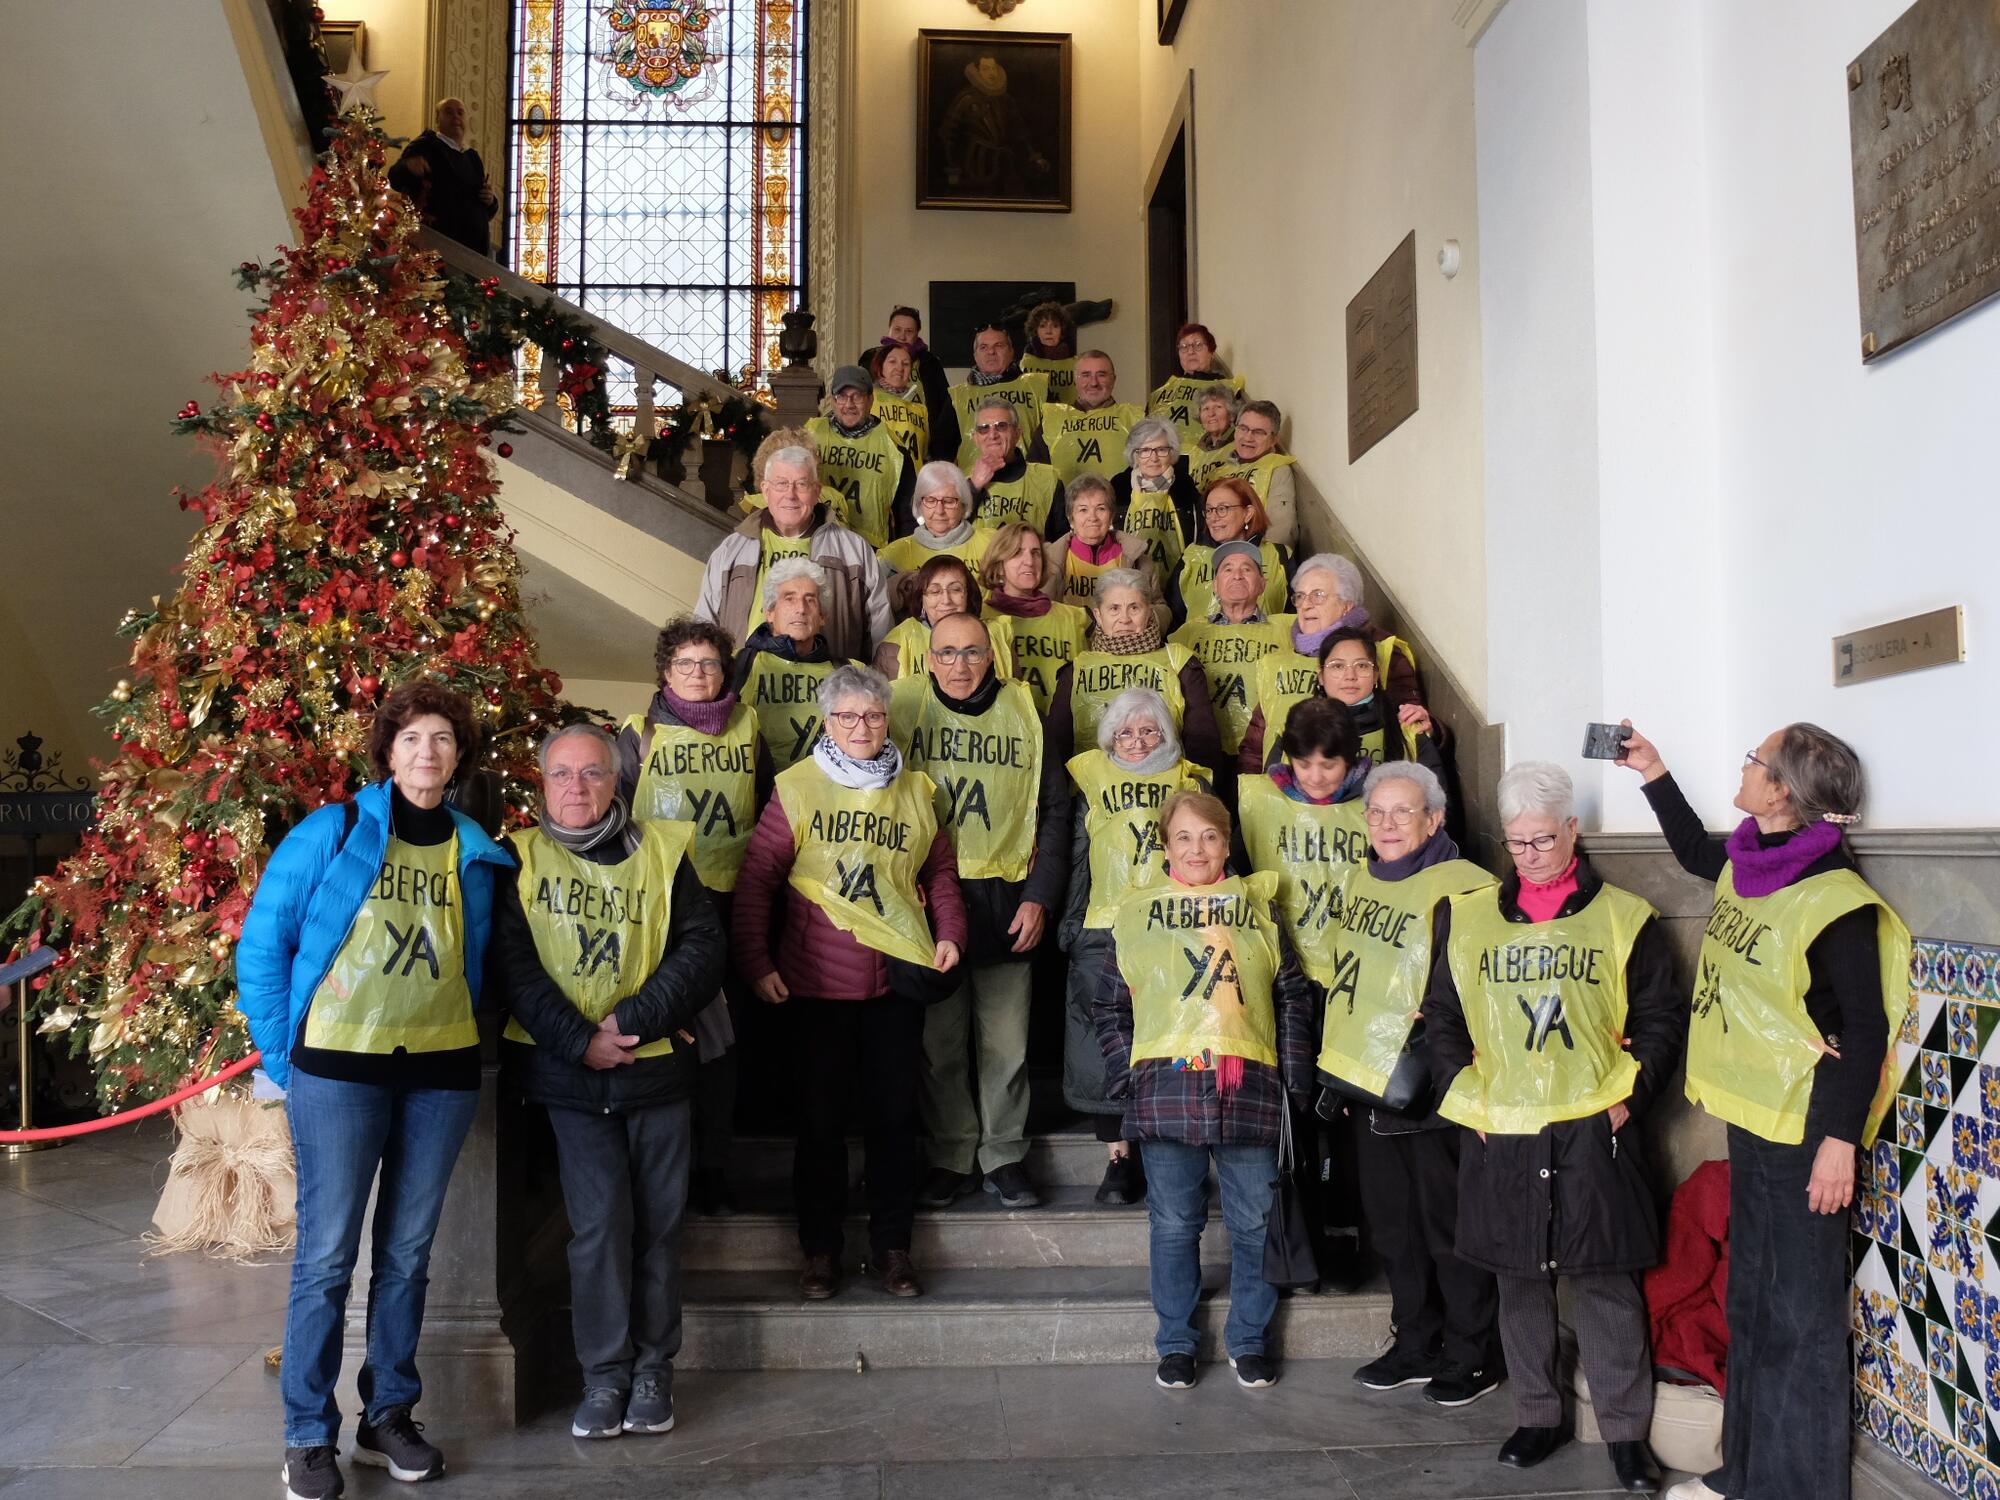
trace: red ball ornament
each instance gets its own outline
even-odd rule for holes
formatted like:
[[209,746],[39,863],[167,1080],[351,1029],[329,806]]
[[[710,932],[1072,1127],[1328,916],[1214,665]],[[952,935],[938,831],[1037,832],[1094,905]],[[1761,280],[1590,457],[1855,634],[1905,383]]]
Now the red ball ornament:
[[191,831],[183,835],[181,842],[183,848],[191,851],[201,848],[203,841],[203,837],[199,832]]
[[457,529],[461,523],[459,515],[455,513],[447,513],[443,519],[444,526],[448,529]]
[[399,569],[406,567],[408,563],[408,555],[403,551],[399,549],[390,553],[389,560],[392,566]]
[[170,727],[176,730],[185,729],[190,723],[189,717],[185,712],[177,711],[170,715],[168,720]]
[[380,678],[372,673],[360,678],[357,685],[362,695],[372,699],[378,692],[381,685]]
[[497,452],[503,458],[507,458],[511,457],[513,450],[511,443],[505,442],[498,443]]

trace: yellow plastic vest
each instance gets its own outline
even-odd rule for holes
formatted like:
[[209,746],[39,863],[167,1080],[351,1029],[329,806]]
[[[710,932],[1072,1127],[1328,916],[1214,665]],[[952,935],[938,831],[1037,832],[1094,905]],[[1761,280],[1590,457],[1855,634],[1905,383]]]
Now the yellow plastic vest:
[[1722,873],[1700,951],[1687,1058],[1686,1095],[1715,1116],[1780,1144],[1802,1144],[1814,1068],[1822,1039],[1803,1003],[1809,980],[1807,950],[1826,926],[1853,909],[1876,907],[1880,981],[1891,1041],[1860,1145],[1871,1145],[1896,1088],[1896,1038],[1914,999],[1909,979],[1911,936],[1899,917],[1854,871],[1832,871],[1806,878],[1762,898],[1737,894],[1732,863]]
[[796,851],[788,882],[791,889],[820,908],[833,925],[872,950],[927,968],[935,968],[935,943],[918,895],[918,876],[937,832],[933,783],[924,773],[905,770],[885,789],[849,789],[832,782],[814,761],[808,759],[777,776],[777,792],[792,831]]
[[1225,455],[1223,461],[1205,466],[1201,483],[1205,491],[1206,486],[1222,478],[1235,477],[1247,478],[1261,501],[1268,503],[1270,492],[1271,476],[1277,469],[1295,464],[1297,460],[1292,455],[1276,452],[1267,453],[1256,460],[1246,463],[1234,459],[1232,446],[1219,451]]
[[1002,683],[997,700],[980,715],[957,715],[939,700],[928,677],[899,680],[892,691],[891,735],[905,756],[907,769],[925,773],[935,785],[934,812],[953,843],[960,878],[1025,881],[1034,853],[1042,762],[1043,728],[1029,691],[1018,683]]
[[1020,479],[990,484],[979,501],[974,524],[994,530],[1010,522],[1025,522],[1045,535],[1058,483],[1055,470],[1047,464],[1029,463]]
[[1364,863],[1349,877],[1334,930],[1334,978],[1328,985],[1318,1069],[1379,1095],[1386,1087],[1409,1039],[1432,969],[1433,914],[1439,901],[1496,884],[1492,876],[1469,861],[1454,859],[1417,872],[1399,881],[1385,883],[1371,874]]
[[[897,678],[902,679],[927,676],[931,628],[918,616],[913,616],[895,625],[884,638],[884,644],[894,644],[899,650]],[[1001,616],[986,621],[996,675],[1003,679],[1012,679],[1012,619]]]
[[974,409],[987,400],[1004,399],[1015,407],[1019,426],[1018,439],[1024,450],[1032,446],[1041,429],[1044,407],[1048,400],[1048,377],[1037,373],[1025,373],[1012,381],[984,386],[967,383],[951,387],[950,394],[963,436],[959,456],[959,467],[970,470],[977,450],[974,444]]
[[[1179,585],[1187,619],[1207,619],[1215,610],[1216,603],[1212,585],[1214,547],[1205,543],[1186,546],[1181,559]],[[1267,615],[1274,615],[1283,610],[1288,598],[1289,582],[1285,573],[1283,553],[1274,543],[1259,543],[1265,586],[1260,602]]]
[[1134,1029],[1131,1063],[1152,1059],[1185,1059],[1191,1066],[1210,1067],[1218,1054],[1278,1065],[1273,987],[1282,951],[1270,910],[1276,877],[1264,872],[1191,888],[1170,880],[1158,889],[1130,894],[1120,902],[1112,925],[1119,969],[1132,993]]
[[644,716],[631,716],[624,725],[636,735],[641,749],[641,768],[630,812],[634,819],[687,822],[693,828],[689,857],[705,888],[714,891],[732,891],[755,823],[756,714],[748,705],[738,702],[718,735],[707,735],[684,725],[650,725]]
[[1169,638],[1190,651],[1202,663],[1224,750],[1233,757],[1239,749],[1253,710],[1251,690],[1257,663],[1268,655],[1288,647],[1289,624],[1282,619],[1236,625],[1191,618]]
[[1244,390],[1244,377],[1212,375],[1194,377],[1178,374],[1164,382],[1149,395],[1146,408],[1147,414],[1163,417],[1174,425],[1180,436],[1183,452],[1191,454],[1197,449],[1202,434],[1195,399],[1200,391],[1216,384],[1227,386],[1239,398]]
[[1109,478],[1126,469],[1125,446],[1131,426],[1143,416],[1141,409],[1134,404],[1116,402],[1087,412],[1066,404],[1052,404],[1045,410],[1043,431],[1051,465],[1065,486],[1085,472]]
[[1075,371],[1077,360],[1075,356],[1059,359],[1055,359],[1032,353],[1023,356],[1018,363],[1025,374],[1040,374],[1046,378],[1046,401],[1051,404],[1073,402],[1076,394]]
[[1239,811],[1245,847],[1253,869],[1276,876],[1278,906],[1306,974],[1324,987],[1331,987],[1335,978],[1334,943],[1346,885],[1356,870],[1364,867],[1369,851],[1364,802],[1358,797],[1332,805],[1304,804],[1285,795],[1266,774],[1243,776],[1238,785]]
[[464,923],[458,867],[457,833],[446,843],[416,846],[392,836],[376,880],[311,1001],[304,1036],[305,1046],[354,1053],[430,1052],[469,1047],[478,1042],[464,960]]
[[905,459],[904,450],[885,424],[878,423],[857,439],[840,435],[827,418],[815,417],[806,422],[807,432],[814,438],[820,453],[819,469],[825,498],[839,497],[845,513],[840,522],[864,537],[874,548],[886,545],[890,539],[892,511]]
[[1186,647],[1170,643],[1155,652],[1131,655],[1114,655],[1085,649],[1074,659],[1071,697],[1074,731],[1073,746],[1078,751],[1096,748],[1098,725],[1112,700],[1129,687],[1144,687],[1162,695],[1178,731],[1186,707],[1178,675],[1193,658]]
[[758,652],[741,696],[756,716],[758,732],[768,750],[775,770],[781,771],[809,756],[822,728],[817,687],[838,663],[792,661],[771,652]]
[[1215,471],[1222,465],[1234,462],[1234,441],[1225,441],[1221,447],[1214,449],[1200,448],[1198,436],[1195,445],[1186,452],[1189,474],[1197,490],[1205,494],[1209,482],[1215,475]]
[[[761,615],[766,577],[771,567],[779,561],[793,557],[810,559],[812,540],[810,535],[793,538],[782,537],[775,530],[765,528],[760,533],[760,550],[758,570],[754,585],[752,616]],[[761,496],[755,496],[760,508],[763,503]]]
[[[1265,716],[1264,749],[1267,763],[1295,704],[1320,693],[1317,660],[1293,651],[1287,660],[1276,654],[1269,661],[1269,677],[1262,675],[1267,664],[1260,664],[1260,675],[1256,684],[1256,705],[1263,707]],[[1415,666],[1414,653],[1405,641],[1392,635],[1375,644],[1378,673],[1377,693],[1382,692],[1393,657],[1400,652]],[[1361,734],[1361,751],[1379,764],[1384,759],[1385,731],[1379,727]],[[1404,743],[1404,759],[1416,760],[1417,731],[1398,724]],[[1294,616],[1286,616],[1287,642]]]
[[[640,847],[615,865],[597,864],[562,847],[538,828],[514,836],[521,863],[516,885],[539,959],[548,977],[587,1021],[599,1023],[621,1002],[639,992],[656,968],[671,926],[672,894],[676,872],[694,837],[694,826],[680,821],[640,822]],[[673,1041],[664,1036],[636,1047],[637,1058],[672,1053]],[[509,1040],[534,1045],[534,1038],[511,1017],[503,1033]]]
[[1134,489],[1121,528],[1146,540],[1163,576],[1177,571],[1186,543],[1178,515],[1169,491],[1143,492]]
[[982,614],[990,629],[997,632],[1003,622],[1007,625],[1014,678],[1030,688],[1039,713],[1048,713],[1055,684],[1063,666],[1083,651],[1090,623],[1086,612],[1076,606],[1057,602],[1042,617],[1009,616],[987,609]]
[[1168,880],[1164,840],[1158,825],[1158,810],[1170,793],[1179,789],[1206,790],[1208,784],[1203,769],[1185,760],[1162,772],[1144,776],[1125,769],[1102,751],[1094,749],[1073,757],[1065,764],[1085,803],[1085,825],[1091,886],[1083,925],[1090,930],[1110,928],[1119,901],[1129,892],[1163,886]]
[[991,529],[976,524],[971,536],[961,543],[939,548],[926,547],[913,536],[902,537],[876,549],[878,557],[892,573],[914,572],[936,556],[953,556],[966,563],[976,576],[981,562],[990,547],[994,533]]
[[919,382],[902,394],[878,386],[874,392],[872,414],[879,417],[914,463],[919,466],[927,459],[930,425],[928,409]]
[[1475,1059],[1452,1083],[1438,1112],[1449,1120],[1488,1133],[1533,1134],[1551,1123],[1598,1114],[1629,1097],[1640,1066],[1622,1044],[1627,1007],[1626,968],[1632,945],[1653,908],[1639,897],[1606,884],[1583,910],[1543,923],[1511,923],[1501,914],[1496,886],[1452,898],[1447,957],[1475,1050]]
[[1122,556],[1105,563],[1090,563],[1077,556],[1066,546],[1061,553],[1062,589],[1058,600],[1087,610],[1094,604],[1099,581],[1103,575],[1115,569],[1129,567],[1129,560]]

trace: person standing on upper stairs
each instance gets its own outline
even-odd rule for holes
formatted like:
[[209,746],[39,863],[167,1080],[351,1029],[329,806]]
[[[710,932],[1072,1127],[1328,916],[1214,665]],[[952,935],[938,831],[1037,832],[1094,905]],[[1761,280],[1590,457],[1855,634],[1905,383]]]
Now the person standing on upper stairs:
[[968,433],[975,457],[965,470],[974,494],[973,524],[993,531],[1010,522],[1022,522],[1049,536],[1059,535],[1068,527],[1064,507],[1064,488],[1051,464],[1031,461],[1021,445],[1021,409],[1001,395],[980,399],[968,416]]
[[467,110],[462,100],[449,96],[437,105],[434,127],[410,141],[388,174],[391,185],[414,202],[425,225],[482,256],[490,255],[489,223],[498,212],[498,200],[478,151],[467,144]]
[[849,365],[835,371],[830,390],[830,415],[811,418],[805,428],[818,446],[822,494],[829,489],[840,497],[843,523],[860,534],[877,549],[909,529],[914,467],[894,433],[872,412],[874,383],[865,368]]
[[1228,458],[1203,470],[1203,491],[1207,494],[1218,479],[1233,477],[1249,479],[1267,517],[1262,539],[1289,550],[1297,532],[1294,468],[1297,460],[1277,447],[1283,416],[1277,404],[1263,399],[1243,403],[1236,418],[1234,445]]
[[1086,472],[1108,478],[1121,473],[1130,462],[1125,443],[1131,427],[1143,417],[1139,406],[1117,400],[1115,392],[1116,372],[1109,355],[1093,348],[1075,359],[1075,387],[1066,403],[1051,402],[1045,410],[1043,434],[1051,465],[1065,486]]
[[1002,399],[1017,409],[1017,437],[1029,459],[1044,462],[1048,455],[1041,441],[1043,410],[1048,400],[1048,376],[1024,373],[1016,361],[1012,339],[1005,327],[995,322],[975,331],[973,346],[974,365],[966,382],[952,387],[951,398],[962,436],[956,460],[969,472],[980,451],[973,442],[973,417],[979,404],[989,399]]
[[1160,417],[1142,417],[1131,423],[1125,439],[1124,466],[1112,477],[1116,525],[1147,540],[1165,581],[1176,578],[1185,549],[1203,531],[1202,496],[1189,475],[1176,428]]
[[874,349],[864,350],[855,362],[866,366],[878,350],[894,346],[907,350],[913,361],[915,378],[921,386],[928,419],[926,454],[929,458],[956,461],[960,444],[960,425],[951,400],[952,386],[944,366],[921,336],[921,316],[913,306],[898,305],[891,309],[885,332]]
[[1202,430],[1196,409],[1196,398],[1207,387],[1220,384],[1240,399],[1244,388],[1243,377],[1230,374],[1216,353],[1217,343],[1212,333],[1203,324],[1187,323],[1176,333],[1175,348],[1180,370],[1151,392],[1146,405],[1147,414],[1160,416],[1173,423],[1180,434],[1184,451],[1191,451],[1201,442]]
[[[810,755],[823,729],[818,709],[818,687],[842,660],[831,651],[825,632],[826,574],[806,558],[788,557],[775,563],[763,581],[764,619],[738,652],[729,685],[756,717],[759,736],[773,771],[780,772]],[[758,786],[760,810],[770,785],[767,780]]]
[[1019,363],[1024,373],[1044,375],[1047,379],[1046,400],[1050,403],[1071,404],[1076,397],[1078,385],[1076,370],[1079,362],[1076,324],[1063,303],[1048,301],[1033,306],[1025,321],[1024,332],[1027,348]]

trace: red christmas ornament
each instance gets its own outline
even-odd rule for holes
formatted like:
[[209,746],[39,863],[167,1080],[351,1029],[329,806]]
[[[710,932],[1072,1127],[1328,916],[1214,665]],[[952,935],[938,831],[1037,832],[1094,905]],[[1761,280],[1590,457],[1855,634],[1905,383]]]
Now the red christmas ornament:
[[203,837],[199,832],[191,831],[183,836],[181,843],[183,848],[192,851],[200,848],[203,843]]
[[194,419],[199,416],[201,410],[197,401],[189,400],[180,410],[177,414],[178,418],[184,420]]
[[497,451],[502,458],[507,458],[511,457],[513,450],[512,444],[504,441],[498,444]]
[[357,685],[361,694],[365,697],[371,699],[375,697],[379,690],[381,685],[379,677],[373,674],[369,674],[360,678]]
[[390,553],[389,560],[392,566],[399,569],[406,567],[408,563],[408,555],[403,551],[399,549]]
[[458,513],[447,513],[443,519],[443,523],[447,529],[457,529],[461,523]]
[[185,729],[190,721],[188,716],[185,712],[177,711],[170,715],[168,720],[170,727],[176,730]]

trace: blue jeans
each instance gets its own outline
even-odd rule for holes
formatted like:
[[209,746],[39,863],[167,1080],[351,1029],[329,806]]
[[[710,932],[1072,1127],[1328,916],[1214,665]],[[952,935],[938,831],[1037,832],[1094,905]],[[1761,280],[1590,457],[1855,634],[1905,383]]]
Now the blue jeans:
[[1277,1306],[1277,1292],[1264,1279],[1262,1270],[1267,1220],[1278,1175],[1277,1145],[1205,1146],[1150,1140],[1142,1141],[1150,1231],[1150,1294],[1158,1320],[1155,1349],[1162,1358],[1174,1353],[1196,1354],[1198,1340],[1192,1321],[1201,1289],[1200,1239],[1208,1211],[1208,1162],[1213,1155],[1221,1188],[1223,1220],[1231,1239],[1230,1305],[1224,1333],[1226,1352],[1232,1357],[1266,1353],[1266,1331]]
[[452,1170],[479,1104],[476,1090],[409,1090],[332,1080],[294,1071],[286,1106],[296,1155],[298,1235],[286,1322],[281,1379],[286,1446],[334,1445],[341,1420],[334,1393],[340,1367],[346,1306],[368,1197],[379,1167],[381,1179],[372,1229],[366,1361],[358,1379],[364,1414],[372,1423],[397,1406],[413,1406],[422,1395],[415,1354],[424,1314],[429,1256]]

